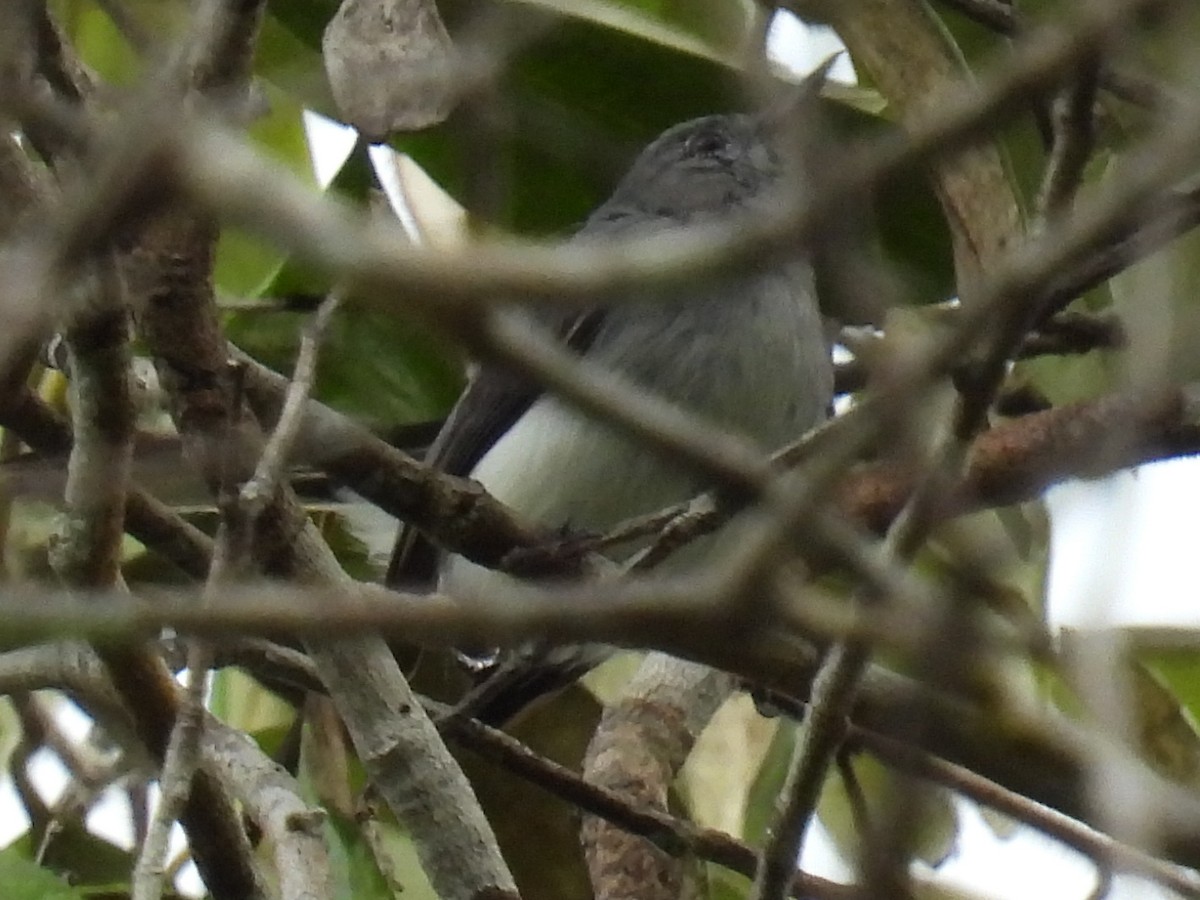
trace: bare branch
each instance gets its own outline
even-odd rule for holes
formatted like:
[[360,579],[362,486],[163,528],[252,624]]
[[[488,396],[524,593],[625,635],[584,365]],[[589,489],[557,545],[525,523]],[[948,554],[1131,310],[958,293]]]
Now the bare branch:
[[171,827],[184,809],[191,786],[199,765],[203,732],[205,693],[208,685],[207,670],[198,654],[194,650],[189,668],[187,690],[175,719],[159,776],[160,798],[135,864],[131,881],[131,900],[160,900],[162,895]]
[[[1012,37],[1021,35],[1020,12],[1016,5],[1008,0],[941,0],[941,4],[956,10],[1003,35]],[[1139,74],[1119,69],[1106,69],[1100,75],[1105,88],[1121,99],[1151,108],[1159,106],[1164,99],[1162,86]]]
[[319,307],[313,321],[302,337],[292,378],[272,434],[266,443],[254,474],[241,488],[241,500],[245,513],[252,521],[275,493],[284,474],[284,468],[301,429],[305,407],[315,376],[319,344],[340,301],[340,295],[334,291]]
[[[648,655],[619,698],[606,709],[584,757],[584,780],[598,787],[623,794],[632,805],[666,813],[669,790],[701,730],[734,689],[731,677],[708,668],[657,653]],[[645,840],[595,817],[584,817],[580,836],[597,900],[627,897],[671,900],[697,895],[695,860],[669,855]],[[791,871],[795,871],[796,859],[791,859]]]
[[1106,835],[1011,791],[962,767],[940,760],[909,745],[862,729],[851,728],[849,744],[867,750],[895,768],[948,787],[979,803],[1026,824],[1091,858],[1099,865],[1117,871],[1140,875],[1164,886],[1183,897],[1200,898],[1200,883],[1193,874],[1167,863],[1133,847],[1119,843]]
[[[709,860],[751,878],[758,858],[752,848],[722,832],[703,828],[627,797],[620,792],[587,782],[577,773],[537,754],[506,733],[462,716],[439,715],[440,728],[455,742],[512,772],[593,816],[602,818],[625,831],[652,843],[656,847],[673,856],[687,854]],[[858,896],[857,889],[836,884],[798,870],[793,887],[793,896],[846,900]],[[448,708],[432,706],[433,714],[449,712]]]
[[1081,185],[1085,166],[1092,153],[1095,137],[1095,106],[1100,64],[1098,58],[1081,61],[1079,74],[1052,104],[1054,139],[1038,199],[1038,210],[1044,220],[1062,212],[1069,204]]
[[[251,820],[270,838],[266,845],[272,847],[282,900],[325,900],[332,895],[328,852],[318,826],[324,813],[303,802],[301,786],[245,735],[205,713],[201,751],[203,767],[212,775],[227,784]],[[112,723],[133,721],[128,708],[114,689],[105,669],[93,650],[82,645],[63,644],[0,652],[0,693],[49,688],[64,690],[84,709],[111,727]]]

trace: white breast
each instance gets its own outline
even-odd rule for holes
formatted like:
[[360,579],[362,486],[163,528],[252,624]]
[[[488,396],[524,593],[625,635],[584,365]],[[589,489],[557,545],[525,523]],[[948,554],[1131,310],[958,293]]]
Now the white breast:
[[[694,480],[681,470],[553,398],[542,397],[484,457],[471,475],[496,497],[529,520],[563,528],[565,533],[601,532],[632,516],[651,512],[689,497],[697,489]],[[496,574],[455,556],[443,567],[441,588],[460,598],[488,599],[484,592],[493,592],[499,587]]]

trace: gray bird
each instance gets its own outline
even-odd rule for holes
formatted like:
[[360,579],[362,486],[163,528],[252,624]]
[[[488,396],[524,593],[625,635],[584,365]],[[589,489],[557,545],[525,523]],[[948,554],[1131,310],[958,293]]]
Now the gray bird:
[[[832,397],[832,369],[809,263],[798,259],[747,273],[707,279],[679,287],[679,299],[657,297],[645,303],[630,298],[577,315],[547,321],[572,349],[719,428],[750,439],[769,452],[795,439],[822,419]],[[475,374],[429,451],[428,461],[443,471],[476,479],[497,498],[529,520],[570,532],[603,532],[623,520],[684,500],[707,487],[692,474],[518,376],[486,366]],[[736,223],[768,208],[796,185],[796,170],[775,147],[774,123],[765,116],[717,114],[670,127],[639,155],[610,198],[588,218],[573,240],[602,241],[714,223]],[[411,533],[401,532],[389,567],[388,584],[410,586],[436,574],[440,591],[479,602],[502,602],[504,578],[458,557],[441,555]],[[484,717],[500,721],[525,701],[515,696],[504,702],[493,698]],[[532,692],[538,679],[524,679]]]

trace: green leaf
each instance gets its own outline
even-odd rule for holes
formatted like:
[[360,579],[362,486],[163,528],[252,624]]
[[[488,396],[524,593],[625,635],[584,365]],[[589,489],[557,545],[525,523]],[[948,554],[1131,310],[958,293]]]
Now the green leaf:
[[403,890],[405,900],[436,900],[408,839],[402,834],[386,811],[372,809],[369,816],[361,816],[360,797],[366,785],[366,775],[360,762],[353,755],[332,705],[325,697],[305,706],[306,719],[302,741],[298,778],[306,801],[321,805],[328,813],[322,828],[329,851],[336,900],[393,900]]
[[[1110,282],[1116,311],[1120,316],[1129,336],[1129,345],[1126,352],[1129,365],[1137,367],[1137,377],[1144,383],[1161,379],[1163,383],[1186,383],[1200,377],[1200,359],[1195,351],[1200,332],[1200,234],[1192,231],[1113,278]],[[1121,178],[1120,167],[1114,167],[1113,178]]]
[[[523,900],[589,900],[594,893],[583,862],[578,832],[578,810],[491,762],[452,747],[494,829],[503,855],[512,872]],[[575,685],[524,710],[506,729],[537,753],[577,771],[598,722],[601,710],[595,698],[581,685]],[[536,823],[537,839],[531,840],[531,824]]]
[[[514,56],[499,88],[508,125],[499,135],[482,137],[472,125],[470,105],[461,107],[446,123],[424,133],[397,138],[393,145],[412,156],[469,211],[486,211],[488,221],[524,233],[558,232],[580,219],[607,192],[635,150],[670,124],[700,115],[735,108],[743,103],[738,76],[694,38],[664,26],[625,15],[618,29],[595,21],[602,4],[569,5],[570,14],[556,15],[533,4],[511,3],[509,9],[521,18],[522,28],[539,35]],[[498,209],[483,210],[473,188],[484,164],[510,189]],[[654,85],[654,103],[645,102],[647,85]]]
[[1197,723],[1200,716],[1200,650],[1182,648],[1140,652],[1139,661],[1130,668],[1140,746],[1143,755],[1161,772],[1175,781],[1195,787],[1200,785],[1200,727]]
[[[322,344],[314,396],[371,426],[381,428],[400,423],[434,420],[444,414],[457,396],[462,384],[461,364],[439,339],[398,317],[347,310],[336,316]],[[259,360],[285,374],[290,374],[299,344],[299,333],[308,317],[299,313],[239,313],[227,323],[227,333],[236,344]]]
[[326,5],[322,0],[301,3],[276,2],[269,4],[270,14],[265,18],[255,57],[255,74],[277,88],[287,92],[294,101],[313,111],[336,117],[336,108],[324,70],[321,56],[320,35],[328,18],[336,9],[336,3]]
[[[284,263],[284,254],[270,245],[239,230],[227,228],[222,231],[218,245],[214,273],[214,281],[219,291],[241,298],[258,296],[264,287],[274,279]],[[288,95],[274,88],[264,87],[271,111],[251,125],[249,133],[257,147],[273,160],[284,165],[291,173],[310,183],[316,184],[303,121],[303,109]]]
[[[352,518],[343,512],[344,505],[339,504],[332,508],[310,509],[310,514],[318,526],[322,536],[336,556],[340,565],[352,577],[362,580],[375,581],[381,578],[386,568],[386,559],[379,560],[377,565],[372,563],[369,545],[355,534]],[[389,535],[394,534],[394,527],[388,530]]]
[[[778,728],[750,796],[743,828],[743,839],[755,846],[761,846],[766,839],[775,816],[795,747],[798,726]],[[914,843],[914,851],[917,857],[935,866],[952,852],[957,838],[958,823],[949,791],[937,790],[931,793],[926,814],[916,826],[918,830]],[[817,809],[817,816],[839,852],[845,859],[854,859],[860,849],[859,836],[845,782],[835,767],[826,780]],[[868,802],[881,796],[881,788],[891,776],[880,762],[858,754],[851,762],[852,770]]]
[[[1132,629],[1127,632],[1130,640],[1125,657],[1115,657],[1110,664],[1122,667],[1117,673],[1127,701],[1126,715],[1134,737],[1133,748],[1143,759],[1166,777],[1192,787],[1200,786],[1200,728],[1197,724],[1200,705],[1200,652],[1190,647],[1177,645],[1167,628],[1165,640],[1159,636],[1160,629]],[[1043,683],[1047,694],[1060,709],[1070,716],[1079,717],[1084,707],[1067,677],[1047,671]],[[1061,653],[1069,672],[1072,659],[1095,650],[1090,644],[1080,641],[1081,635],[1070,629],[1063,629],[1059,634]]]
[[[411,843],[393,826],[373,825],[387,835],[377,839],[380,843],[374,850],[362,834],[360,824],[330,814],[325,827],[327,843],[330,848],[336,900],[392,900],[403,895],[404,900],[438,900],[422,871]],[[398,883],[397,890],[381,870],[378,853],[381,844],[387,850],[385,863]]]
[[320,54],[322,37],[325,27],[336,11],[339,5],[338,0],[268,0],[268,18],[277,27],[285,29],[291,33],[295,39],[315,54]]
[[[81,822],[64,820],[43,848],[40,834],[36,837],[28,831],[0,852],[0,858],[25,859],[32,867],[35,854],[41,851],[41,870],[49,877],[54,878],[56,873],[68,878],[72,884],[83,886],[107,886],[127,883],[134,864],[132,853],[92,834]],[[0,884],[8,884],[0,873]],[[6,890],[4,894],[6,900],[11,896]],[[79,896],[73,893],[62,896],[67,897]]]
[[0,702],[0,771],[7,772],[12,754],[22,737],[20,722],[9,698],[5,697]]
[[84,900],[85,894],[80,890],[73,888],[60,878],[27,858],[12,846],[0,852],[0,884],[4,885],[5,900]]
[[753,885],[751,880],[714,863],[706,864],[708,888],[708,895],[711,900],[745,900],[750,896]]
[[702,732],[676,779],[676,788],[691,820],[701,825],[734,834],[741,833],[751,792],[782,720],[778,718],[769,719],[759,714],[753,700],[748,695],[739,693],[723,704]]
[[286,730],[295,717],[295,710],[241,669],[225,668],[214,674],[209,705],[213,714],[231,726],[250,733]]
[[743,0],[618,0],[511,0],[512,7],[526,6],[572,17],[699,55],[707,55],[732,61],[745,51],[746,42],[751,39],[755,12],[753,5]]
[[[94,0],[53,0],[50,7],[57,21],[70,41],[78,58],[108,84],[124,86],[135,84],[145,71],[146,65],[113,22]],[[190,12],[188,4],[174,0],[129,0],[122,5],[138,28],[163,46],[169,46],[189,21]]]
[[762,846],[766,839],[774,819],[778,800],[783,788],[794,751],[798,728],[790,719],[782,719],[765,754],[757,776],[748,794],[741,833],[744,840],[753,846]]
[[[936,868],[955,851],[958,837],[958,823],[951,792],[937,786],[924,785],[920,818],[909,826],[916,831],[908,840],[915,857]],[[840,853],[845,859],[855,859],[861,854],[862,836],[849,789],[839,770],[835,767],[826,780],[817,809],[818,818]],[[889,795],[888,786],[895,776],[881,763],[872,757],[860,754],[851,759],[850,768],[867,804],[866,814],[868,823],[874,823],[874,816],[884,814],[883,806],[872,806],[872,801]]]

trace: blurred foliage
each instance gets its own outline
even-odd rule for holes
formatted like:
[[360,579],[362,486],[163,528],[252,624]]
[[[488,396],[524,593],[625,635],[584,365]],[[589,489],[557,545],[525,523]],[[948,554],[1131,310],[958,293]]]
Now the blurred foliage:
[[[702,114],[746,107],[750,102],[739,66],[760,6],[748,0],[446,0],[440,7],[457,41],[489,45],[503,61],[498,79],[464,101],[449,120],[425,132],[393,137],[391,147],[414,158],[468,213],[468,228],[540,236],[566,233],[603,197],[639,147],[669,124]],[[219,717],[251,734],[267,752],[282,754],[303,725],[298,776],[311,798],[325,805],[339,898],[433,898],[406,834],[364,794],[364,776],[338,727],[306,703],[300,713],[240,670],[227,670],[213,681],[212,706]],[[458,351],[401,317],[369,313],[345,304],[322,345],[316,396],[379,431],[444,415],[462,386],[464,361]],[[719,716],[677,785],[679,805],[698,821],[733,831],[756,847],[764,841],[797,736],[792,723],[764,721],[744,699]],[[303,110],[336,116],[320,58],[322,30],[337,7],[335,0],[270,0],[255,63],[255,95],[265,111],[248,129],[258,149],[306,183],[315,186]],[[939,584],[966,584],[999,615],[1019,624],[1044,616],[1049,527],[1039,504],[973,516],[939,532],[916,567]],[[333,287],[328,275],[233,228],[221,234],[215,277],[229,339],[279,371],[289,373],[310,308]],[[582,900],[590,895],[576,836],[577,812],[484,760],[460,753],[527,900]],[[938,327],[931,306],[955,295],[950,232],[927,178],[915,173],[887,185],[866,218],[866,244],[889,262],[896,295],[909,305],[887,318],[896,332]],[[1085,309],[1117,309],[1129,321],[1138,365],[1155,358],[1163,376],[1195,378],[1200,243],[1190,236],[1080,300]],[[98,0],[50,0],[49,8],[81,59],[105,84],[131,88],[183,30],[192,4],[181,0],[122,0],[134,29],[124,33]],[[1200,763],[1200,655],[1190,649],[1148,655],[1130,668],[1131,698],[1143,753],[1173,778],[1195,785]],[[0,854],[4,898],[70,900],[120,887],[132,864],[129,853],[68,821],[48,844],[42,865],[32,862],[40,835],[26,834]],[[540,753],[577,768],[600,712],[595,696],[579,686],[530,711],[512,729]],[[1094,353],[1022,361],[1012,377],[1033,384],[1055,404],[1090,397],[1121,384],[1126,372],[1114,354]],[[45,550],[54,512],[9,479],[4,570],[12,579],[46,577]],[[1047,109],[1031,108],[997,134],[1014,192],[1031,220],[1045,164]],[[836,145],[895,129],[894,114],[871,84],[828,90],[824,105]],[[1106,95],[1100,99],[1100,148],[1086,176],[1090,184],[1121,176],[1115,159],[1149,123],[1145,111]],[[935,9],[967,68],[978,75],[1007,50],[1009,40],[937,5]],[[353,576],[375,577],[371,549],[336,505],[314,512],[323,533]],[[365,145],[358,144],[327,189],[349,204],[379,209],[379,184]],[[844,783],[835,773],[822,798],[821,819],[847,858],[858,850],[858,829]],[[939,793],[916,841],[930,863],[945,857],[957,837],[949,798]],[[1176,75],[1179,37],[1148,30],[1121,52]],[[711,900],[744,899],[750,886],[742,877],[711,867]],[[131,542],[129,582],[174,578]],[[1042,678],[1043,696],[1078,715],[1071,693],[1056,676]],[[869,796],[885,779],[877,763],[856,760],[856,779]],[[1021,3],[1027,21],[1060,14],[1063,0]],[[0,757],[9,753],[18,728],[6,705],[0,715]],[[439,680],[429,659],[414,662],[416,682]],[[1142,302],[1150,291],[1168,296],[1165,306]],[[194,517],[211,531],[213,514],[207,509]]]
[[80,890],[72,887],[66,882],[10,847],[0,852],[0,884],[4,885],[6,899],[11,900],[82,900],[86,895]]
[[[60,900],[56,889],[62,890],[61,899],[90,896],[103,890],[120,890],[123,884],[126,893],[134,862],[133,853],[91,833],[81,822],[58,820],[50,834],[35,836],[27,832],[0,852],[0,883],[5,885],[5,898],[12,897],[7,876],[13,876],[19,884],[25,884],[32,893],[16,895],[36,898],[49,897]],[[41,876],[32,874],[35,868],[40,870]]]

